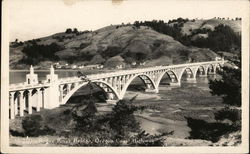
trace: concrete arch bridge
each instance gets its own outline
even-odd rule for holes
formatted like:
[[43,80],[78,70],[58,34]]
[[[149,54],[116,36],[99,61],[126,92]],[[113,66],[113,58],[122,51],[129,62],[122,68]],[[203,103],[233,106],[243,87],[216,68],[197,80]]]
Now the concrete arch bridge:
[[[87,79],[94,83],[98,86],[106,93],[107,97],[107,102],[115,102],[119,100],[123,99],[128,87],[135,78],[139,77],[143,81],[146,86],[145,92],[153,92],[158,93],[159,86],[160,82],[166,73],[171,79],[170,86],[181,86],[181,79],[184,73],[185,73],[187,77],[186,80],[190,82],[195,82],[197,76],[206,76],[209,74],[215,74],[217,69],[221,69],[221,67],[226,62],[223,60],[219,61],[213,61],[193,63],[182,64],[166,66],[158,66],[145,68],[141,68],[129,70],[120,70],[115,72],[95,74],[91,75],[87,75]],[[30,74],[26,74],[26,82],[17,84],[11,84],[9,88],[9,102],[10,118],[13,119],[17,116],[22,116],[26,113],[28,114],[32,114],[32,109],[35,108],[37,112],[42,108],[52,109],[66,103],[75,92],[82,87],[87,85],[87,82],[78,77],[62,78],[59,79],[57,74],[55,74],[53,66],[50,69],[50,74],[48,74],[43,82],[38,82],[38,76],[34,72],[32,65],[30,69]]]

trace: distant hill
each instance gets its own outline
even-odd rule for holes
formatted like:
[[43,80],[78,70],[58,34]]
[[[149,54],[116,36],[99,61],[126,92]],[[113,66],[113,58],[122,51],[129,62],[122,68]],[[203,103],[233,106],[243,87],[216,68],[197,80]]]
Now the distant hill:
[[203,28],[212,30],[213,31],[215,27],[221,24],[223,24],[229,26],[233,31],[237,33],[241,33],[241,20],[229,20],[223,19],[225,20],[219,19],[210,19],[206,20],[198,20],[185,22],[181,30],[182,34],[192,35],[192,31],[199,29],[203,29]]
[[[145,65],[149,66],[175,64],[199,61],[213,60],[217,54],[211,50],[206,48],[200,48],[193,46],[186,46],[181,43],[169,35],[167,35],[157,31],[153,28],[149,26],[137,26],[134,24],[123,25],[113,25],[102,28],[95,31],[84,31],[80,32],[76,29],[73,30],[69,29],[65,32],[55,34],[50,36],[22,42],[15,41],[10,44],[10,68],[15,69],[19,69],[28,68],[30,64],[43,68],[52,62],[58,62],[58,61],[71,63],[92,64],[105,64],[108,60],[109,64],[114,59],[118,59],[124,63],[127,66],[134,62],[139,63],[145,62]],[[202,22],[200,21],[196,21],[192,23],[189,21],[184,23],[180,33],[188,34],[187,30],[192,26],[192,30],[200,29],[202,26],[213,25],[209,27],[215,27],[217,23],[207,20]],[[229,24],[234,26],[235,30],[241,30],[234,24]],[[119,58],[114,58],[115,56],[119,56]]]
[[235,54],[239,54],[241,51],[241,18],[231,19],[219,18],[215,18],[207,20],[202,20],[194,19],[190,20],[188,19],[179,18],[177,19],[169,20],[167,23],[162,20],[156,20],[140,22],[136,20],[134,24],[136,27],[145,26],[150,27],[156,31],[163,34],[171,36],[176,40],[187,46],[194,46],[202,48],[208,48],[218,53],[227,52]]

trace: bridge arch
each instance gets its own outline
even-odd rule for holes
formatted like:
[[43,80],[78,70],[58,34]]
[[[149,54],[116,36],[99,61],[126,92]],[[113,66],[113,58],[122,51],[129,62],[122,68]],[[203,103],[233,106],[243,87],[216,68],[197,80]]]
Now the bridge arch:
[[145,85],[146,85],[148,84],[144,81],[146,80],[142,78],[145,77],[149,80],[151,84],[153,89],[156,89],[157,88],[155,83],[151,77],[149,75],[145,74],[137,74],[135,75],[128,80],[125,84],[120,94],[120,99],[123,99],[124,96],[127,90],[127,89],[133,80],[138,77],[142,80]]
[[[196,74],[200,75],[206,75],[207,74],[206,70],[207,72],[207,67],[203,65],[199,65],[195,70],[195,77],[198,75]],[[199,71],[199,74],[198,73]]]
[[185,71],[188,73],[189,71],[191,74],[193,79],[195,77],[197,72],[196,69],[198,69],[198,67],[194,70],[189,67],[184,67],[181,71],[179,77],[178,76],[178,81],[181,81],[181,79]]
[[[202,65],[200,65],[197,70],[198,71],[199,69],[203,69],[201,70],[205,72],[206,71],[206,67]],[[197,73],[196,72],[196,74],[197,74]]]
[[[72,96],[75,92],[84,86],[85,86],[89,83],[85,82],[81,82],[79,85],[75,84],[73,89],[70,90],[68,94],[65,95],[65,96],[60,103],[62,106],[62,104],[66,104],[67,102]],[[110,89],[111,89],[112,93],[119,99],[120,99],[119,95],[115,89],[109,84],[103,81],[99,80],[95,80],[90,83],[93,83],[99,87],[100,87],[100,89],[104,91],[106,94],[107,92],[103,89],[104,88],[97,83],[101,83],[105,85]]]
[[[104,81],[99,80],[95,80],[91,82],[93,83],[99,87],[100,87],[101,91],[102,89],[104,93],[105,92],[108,96],[108,92],[111,91],[112,95],[113,93],[117,99],[120,99],[120,96],[117,90],[112,87],[112,85]],[[102,87],[105,86],[107,87]],[[113,99],[115,98],[110,98]]]
[[158,78],[157,82],[156,83],[156,87],[158,88],[162,79],[165,74],[167,74],[170,78],[170,79],[174,78],[176,81],[177,83],[179,81],[175,72],[170,70],[166,71],[165,71],[161,74],[160,75]]
[[216,72],[218,68],[219,70],[224,66],[220,63],[216,63],[215,65],[214,63],[214,68]]
[[213,66],[215,65],[209,64],[208,66],[207,64],[207,68],[206,72],[208,73],[209,69],[212,69],[213,71],[217,68]]
[[[24,110],[28,108],[28,102],[29,104],[28,100],[28,96],[29,90],[28,91],[27,89],[23,91],[23,96],[24,102],[23,106],[24,104]],[[25,98],[25,99],[24,100],[24,98]]]
[[19,109],[17,109],[20,105],[20,96],[22,92],[20,91],[15,91],[13,95],[14,97],[14,102],[16,106],[15,105],[16,109],[17,110]]

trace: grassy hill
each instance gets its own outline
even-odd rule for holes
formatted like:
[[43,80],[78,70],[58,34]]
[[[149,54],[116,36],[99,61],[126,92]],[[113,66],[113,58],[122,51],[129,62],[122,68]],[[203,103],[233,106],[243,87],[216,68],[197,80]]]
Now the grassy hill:
[[221,24],[227,25],[228,26],[233,29],[234,32],[239,33],[241,32],[241,20],[231,20],[213,19],[209,19],[207,20],[202,20],[188,21],[184,23],[182,28],[181,30],[182,34],[191,35],[192,31],[199,29],[203,29],[203,28],[207,29],[214,30],[215,27]]
[[[192,46],[186,46],[179,42],[177,39],[162,33],[149,26],[142,26],[144,25],[137,26],[133,24],[122,25],[113,25],[102,28],[95,31],[86,31],[78,32],[77,30],[71,31],[73,30],[55,34],[50,36],[22,42],[12,42],[10,45],[10,68],[15,69],[20,69],[27,68],[32,64],[36,66],[45,66],[51,62],[62,61],[70,63],[95,64],[103,64],[113,57],[118,56],[128,67],[133,61],[138,63],[143,62],[148,66],[174,64],[199,61],[213,60],[216,55],[212,50],[205,48],[200,48]],[[228,22],[215,19],[205,20],[187,21],[182,24],[181,33],[183,34],[189,35],[195,30],[209,27],[212,29],[221,23],[224,23],[231,26],[236,31],[240,31],[240,21],[230,21]],[[201,37],[205,37],[209,34],[197,33],[198,34],[187,39],[196,39]],[[175,24],[173,22],[168,25]]]
[[134,24],[137,27],[148,26],[160,33],[171,36],[176,40],[187,46],[194,46],[202,48],[209,48],[217,53],[222,52],[228,52],[236,54],[240,54],[241,50],[241,18],[231,19],[231,20],[223,18],[215,18],[207,20],[200,20],[196,19],[190,20],[189,19],[177,18],[178,19],[169,20],[167,23],[162,20],[156,20],[140,22],[136,20]]

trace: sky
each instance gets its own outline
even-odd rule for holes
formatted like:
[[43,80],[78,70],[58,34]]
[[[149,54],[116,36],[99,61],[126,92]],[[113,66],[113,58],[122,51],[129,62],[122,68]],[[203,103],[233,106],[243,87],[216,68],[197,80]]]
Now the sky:
[[241,6],[242,6],[241,1],[232,1],[226,0],[216,1],[212,0],[208,1],[202,0],[199,1],[185,0],[172,1],[160,0],[90,0],[18,0],[9,0],[7,4],[9,21],[9,37],[10,41],[14,41],[16,38],[21,41],[47,36],[60,32],[64,32],[68,28],[76,28],[80,31],[89,30],[95,30],[106,26],[124,23],[132,23],[137,20],[141,21],[154,19],[167,21],[179,17],[192,19],[197,18],[209,19],[215,17],[227,17],[231,18],[240,17],[242,13]]

